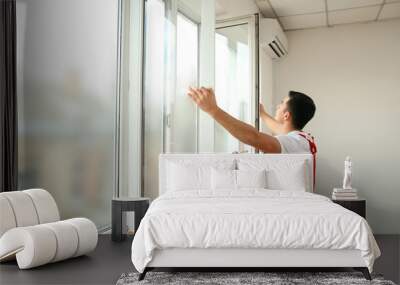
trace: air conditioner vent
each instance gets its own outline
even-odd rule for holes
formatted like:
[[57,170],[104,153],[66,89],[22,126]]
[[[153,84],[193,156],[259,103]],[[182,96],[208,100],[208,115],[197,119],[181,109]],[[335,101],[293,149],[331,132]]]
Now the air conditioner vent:
[[260,20],[260,48],[264,50],[271,58],[275,59],[284,57],[288,52],[288,41],[286,36],[279,24],[279,22],[275,19],[264,18]]

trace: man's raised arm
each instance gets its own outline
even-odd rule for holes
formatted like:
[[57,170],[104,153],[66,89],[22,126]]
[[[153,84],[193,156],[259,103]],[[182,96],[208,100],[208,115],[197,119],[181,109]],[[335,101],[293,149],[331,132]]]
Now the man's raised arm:
[[260,103],[259,106],[259,112],[261,120],[263,121],[272,133],[276,135],[285,133],[284,125],[275,120],[275,118],[268,114],[265,110],[263,104]]
[[256,128],[233,117],[221,109],[217,106],[215,96],[213,90],[208,88],[200,88],[198,89],[190,88],[188,94],[197,105],[211,116],[232,135],[243,143],[250,145],[266,153],[281,153],[281,147],[279,142],[275,137],[259,132]]

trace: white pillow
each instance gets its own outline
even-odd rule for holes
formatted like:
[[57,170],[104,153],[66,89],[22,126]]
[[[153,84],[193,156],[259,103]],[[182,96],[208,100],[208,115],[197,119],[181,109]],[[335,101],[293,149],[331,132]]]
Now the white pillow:
[[223,189],[227,189],[236,190],[242,188],[266,188],[266,170],[239,170],[217,169],[212,168],[211,173],[211,179],[212,183],[211,188],[214,190]]
[[266,188],[267,186],[267,181],[266,170],[264,169],[262,170],[236,170],[237,184],[237,188]]
[[294,155],[277,155],[275,156],[271,155],[267,157],[262,156],[258,157],[237,158],[238,169],[243,170],[257,170],[266,169],[267,173],[267,188],[274,190],[288,190],[311,191],[312,187],[311,175],[306,170],[310,171],[308,164],[310,160]]
[[236,170],[224,169],[218,169],[212,168],[211,173],[211,188],[215,190],[218,189],[236,189]]
[[180,191],[196,189],[210,189],[210,185],[211,179],[210,175],[211,167],[203,166],[198,167],[194,166],[190,166],[173,163],[170,163],[169,168],[169,174],[168,181],[167,190],[176,191]]
[[194,158],[178,158],[165,161],[165,165],[164,166],[166,170],[165,175],[165,187],[166,191],[178,191],[198,189],[204,189],[211,190],[211,168],[220,169],[234,169],[236,161],[232,158],[228,159],[220,159],[200,158],[196,157]]
[[267,187],[268,189],[277,190],[306,191],[307,187],[306,170],[306,166],[305,162],[300,162],[295,164],[291,164],[289,168],[287,165],[267,170],[267,182],[268,180]]

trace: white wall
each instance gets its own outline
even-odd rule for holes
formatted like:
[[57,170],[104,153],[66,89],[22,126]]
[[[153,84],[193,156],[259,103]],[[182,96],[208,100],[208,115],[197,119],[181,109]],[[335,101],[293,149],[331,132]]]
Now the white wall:
[[275,103],[287,94],[289,90],[303,91],[315,100],[317,107],[316,115],[307,128],[316,137],[319,148],[317,170],[317,192],[329,196],[334,186],[341,186],[343,162],[346,155],[352,155],[354,162],[354,186],[359,189],[360,194],[367,199],[367,218],[375,233],[400,234],[400,190],[399,186],[400,152],[400,126],[400,20],[393,21],[346,25],[329,28],[312,29],[288,32],[290,50],[288,57],[274,65],[275,73]]

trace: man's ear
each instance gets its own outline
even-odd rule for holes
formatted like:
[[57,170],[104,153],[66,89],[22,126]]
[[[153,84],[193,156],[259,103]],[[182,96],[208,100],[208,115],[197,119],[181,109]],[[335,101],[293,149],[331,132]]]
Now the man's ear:
[[285,111],[283,115],[284,120],[286,121],[291,120],[291,113],[289,111]]

